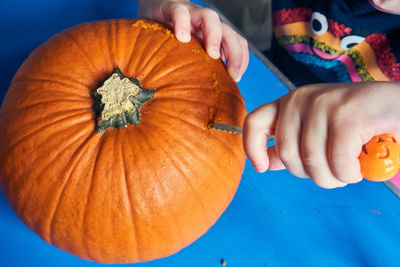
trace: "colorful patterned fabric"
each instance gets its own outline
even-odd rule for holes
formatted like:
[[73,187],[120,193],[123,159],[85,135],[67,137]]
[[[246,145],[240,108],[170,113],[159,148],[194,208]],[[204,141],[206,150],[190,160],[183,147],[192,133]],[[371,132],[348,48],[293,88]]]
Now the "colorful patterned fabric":
[[317,76],[321,75],[321,79],[327,82],[391,81],[400,81],[400,15],[389,14],[375,9],[368,0],[322,0],[318,1],[306,0],[282,0],[273,2],[273,26],[275,36],[278,42],[295,60],[304,64]]

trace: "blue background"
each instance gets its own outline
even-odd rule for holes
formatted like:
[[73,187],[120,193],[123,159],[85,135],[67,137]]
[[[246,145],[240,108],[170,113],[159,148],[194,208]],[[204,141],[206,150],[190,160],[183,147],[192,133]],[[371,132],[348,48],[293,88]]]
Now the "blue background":
[[[340,189],[326,190],[318,187],[309,180],[297,178],[285,171],[269,172],[262,174],[256,173],[247,162],[237,194],[229,207],[216,224],[203,236],[191,245],[172,256],[146,263],[132,265],[138,267],[190,266],[195,267],[221,266],[221,259],[226,260],[228,266],[400,266],[400,200],[382,184],[366,181]],[[135,17],[137,11],[136,0],[93,0],[89,1],[63,0],[54,1],[38,0],[33,1],[23,0],[6,1],[2,0],[0,4],[0,78],[0,100],[2,100],[12,77],[20,65],[33,49],[45,41],[54,34],[79,23],[108,18]],[[94,266],[98,264],[80,259],[56,248],[44,242],[19,221],[0,193],[0,266]],[[266,102],[271,101],[288,92],[287,88],[251,53],[249,67],[239,86],[245,99],[249,111]]]

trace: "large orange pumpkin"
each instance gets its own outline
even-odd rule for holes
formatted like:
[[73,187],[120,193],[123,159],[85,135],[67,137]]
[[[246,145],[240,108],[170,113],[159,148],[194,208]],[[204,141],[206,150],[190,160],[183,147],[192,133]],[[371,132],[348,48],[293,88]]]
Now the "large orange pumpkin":
[[54,36],[34,51],[18,70],[6,95],[0,111],[0,180],[2,192],[20,219],[43,239],[59,248],[85,259],[108,263],[148,261],[173,254],[194,241],[212,226],[230,203],[238,186],[245,162],[241,136],[209,129],[208,124],[213,121],[242,126],[246,112],[244,102],[236,85],[227,73],[222,62],[209,58],[199,42],[193,39],[189,44],[179,43],[168,28],[155,22],[125,19],[82,24]]

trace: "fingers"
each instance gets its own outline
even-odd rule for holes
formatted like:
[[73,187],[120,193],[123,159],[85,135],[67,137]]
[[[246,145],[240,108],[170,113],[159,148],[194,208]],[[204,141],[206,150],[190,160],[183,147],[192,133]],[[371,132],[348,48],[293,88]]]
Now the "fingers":
[[247,67],[249,60],[248,46],[247,42],[243,37],[238,34],[228,25],[223,23],[222,26],[222,48],[224,56],[226,60],[226,64],[227,70],[230,75],[236,82],[240,81],[243,74]]
[[330,169],[335,177],[339,180],[345,183],[355,183],[362,180],[360,169],[360,163],[358,158],[363,144],[362,138],[359,131],[360,127],[356,127],[353,123],[343,127],[343,124],[333,123],[329,130],[328,156]]
[[241,67],[239,71],[239,81],[246,70],[249,63],[249,53],[248,44],[247,40],[243,38],[243,37],[239,35],[239,40],[241,44],[242,48],[242,62]]
[[268,169],[269,163],[269,158],[267,152],[267,137],[273,135],[275,126],[278,108],[276,103],[270,103],[259,107],[248,115],[245,120],[243,130],[243,143],[245,152],[248,158],[256,171],[260,172],[264,172]]
[[285,108],[280,108],[279,116],[277,121],[275,138],[276,144],[276,152],[282,162],[287,169],[293,174],[298,177],[305,178],[310,176],[305,170],[301,159],[300,148],[299,141],[300,143],[301,124],[300,115],[296,108],[296,98],[292,98],[285,103]]
[[269,160],[269,164],[268,169],[273,171],[274,170],[281,170],[286,168],[286,167],[280,159],[280,158],[277,154],[276,150],[276,146],[271,146],[273,147],[269,147],[267,151]]
[[190,13],[187,7],[185,6],[180,5],[176,5],[172,7],[171,8],[171,17],[174,28],[175,35],[178,40],[185,43],[190,41],[191,37],[191,20]]
[[304,120],[301,141],[301,156],[304,168],[306,171],[317,185],[324,188],[344,187],[347,183],[338,180],[331,171],[327,158],[327,131],[327,121],[324,119],[327,115],[323,112],[318,112],[320,106],[316,105],[316,108],[310,110],[310,112]]
[[210,9],[203,9],[201,13],[201,27],[202,33],[204,37],[204,42],[205,48],[209,56],[217,60],[220,56],[220,51],[222,36],[222,27],[221,22],[217,13]]
[[240,80],[248,65],[249,59],[248,45],[246,40],[238,34],[228,25],[221,22],[218,14],[214,11],[208,8],[202,8],[192,4],[172,3],[166,12],[166,16],[170,16],[174,27],[175,34],[178,40],[184,42],[190,41],[190,33],[194,34],[198,38],[204,41],[204,45],[208,55],[212,58],[216,59],[221,58],[226,61],[227,70],[231,77],[237,82]]
[[196,14],[193,10],[192,15],[192,25],[201,25],[201,31],[197,36],[204,39],[205,48],[209,56],[215,59],[221,58],[226,61],[227,70],[234,81],[239,82],[248,65],[249,60],[248,43],[243,37],[238,34],[228,25],[221,22],[217,13],[210,9],[202,9],[201,14]]

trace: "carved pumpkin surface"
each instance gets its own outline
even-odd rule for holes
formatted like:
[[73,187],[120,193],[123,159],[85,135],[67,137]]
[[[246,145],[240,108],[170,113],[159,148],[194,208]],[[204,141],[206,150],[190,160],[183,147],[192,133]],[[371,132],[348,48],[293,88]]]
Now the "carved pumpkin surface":
[[[154,22],[127,19],[81,24],[54,36],[31,53],[15,75],[0,110],[0,183],[2,191],[19,218],[45,241],[82,258],[107,263],[146,261],[171,255],[191,243],[207,231],[216,221],[232,200],[238,186],[245,162],[241,136],[209,129],[207,125],[212,121],[242,126],[246,112],[244,102],[236,85],[227,73],[221,60],[211,60],[196,39],[185,45],[176,40],[169,29]],[[113,91],[117,87],[127,90]]]

